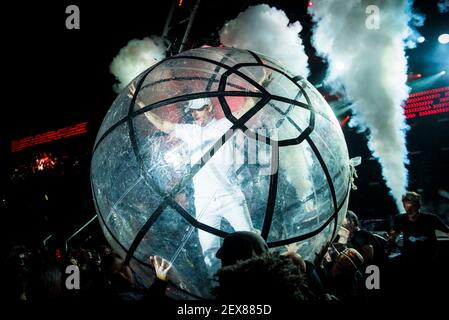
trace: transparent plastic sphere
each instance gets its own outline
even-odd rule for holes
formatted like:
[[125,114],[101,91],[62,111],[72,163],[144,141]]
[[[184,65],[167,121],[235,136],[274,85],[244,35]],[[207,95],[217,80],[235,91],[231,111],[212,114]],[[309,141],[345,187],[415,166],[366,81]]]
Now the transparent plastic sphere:
[[91,165],[91,185],[98,215],[104,233],[114,250],[128,259],[132,268],[147,286],[154,280],[154,271],[147,258],[153,255],[160,256],[174,264],[169,274],[169,295],[176,298],[208,298],[214,283],[211,277],[221,265],[215,254],[226,234],[240,230],[249,230],[260,233],[272,250],[285,251],[285,245],[296,243],[301,256],[312,260],[321,247],[335,235],[347,209],[351,173],[347,148],[340,126],[330,107],[319,93],[307,80],[295,76],[271,58],[248,51],[228,48],[201,48],[187,51],[164,60],[144,72],[119,94],[105,117],[96,140]]

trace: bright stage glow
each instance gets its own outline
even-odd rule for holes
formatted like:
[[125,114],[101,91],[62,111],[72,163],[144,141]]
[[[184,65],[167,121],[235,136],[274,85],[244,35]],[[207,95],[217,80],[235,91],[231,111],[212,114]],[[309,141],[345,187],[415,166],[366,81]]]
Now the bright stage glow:
[[336,65],[336,69],[340,71],[343,71],[345,68],[345,64],[341,62],[337,62]]
[[442,44],[446,44],[449,43],[449,34],[442,34],[438,37],[438,41]]

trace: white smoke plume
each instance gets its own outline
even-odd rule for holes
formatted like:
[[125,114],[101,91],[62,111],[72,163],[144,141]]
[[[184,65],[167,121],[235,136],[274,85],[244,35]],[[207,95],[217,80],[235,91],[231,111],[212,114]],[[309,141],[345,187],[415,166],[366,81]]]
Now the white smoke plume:
[[421,27],[424,25],[425,19],[425,15],[421,13],[411,12],[409,24],[410,25],[408,37],[404,40],[405,44],[405,48],[412,49],[416,48],[418,40],[422,35],[420,33],[415,27]]
[[[336,90],[343,90],[349,100],[353,101],[354,116],[351,123],[368,134],[369,140],[368,145],[373,154],[380,162],[384,179],[399,209],[402,207],[401,196],[405,191],[408,183],[408,174],[405,166],[408,162],[405,134],[407,127],[401,105],[408,96],[409,89],[406,84],[407,78],[407,61],[404,50],[404,40],[412,33],[408,25],[411,18],[410,5],[406,0],[384,1],[375,1],[353,0],[349,1],[327,0],[315,0],[310,12],[316,24],[312,41],[319,54],[328,59],[329,67],[326,81]],[[378,29],[373,14],[378,8]],[[374,3],[376,8],[367,7]]]
[[437,2],[438,8],[440,13],[445,13],[449,11],[449,0],[439,0],[438,4]]
[[308,65],[308,58],[305,53],[301,38],[299,37],[302,27],[299,22],[290,23],[289,19],[283,11],[275,8],[272,8],[265,4],[250,7],[235,19],[226,23],[220,31],[220,40],[223,45],[242,49],[246,49],[258,52],[279,60],[285,67],[296,75],[300,75],[306,78],[309,74]]
[[151,36],[151,38],[146,37],[142,40],[134,39],[128,42],[126,46],[122,48],[118,54],[113,60],[110,66],[110,72],[115,76],[118,81],[118,83],[114,85],[114,91],[118,92],[126,86],[137,76],[142,72],[156,63],[165,58],[166,50],[167,49],[162,39],[156,36]]

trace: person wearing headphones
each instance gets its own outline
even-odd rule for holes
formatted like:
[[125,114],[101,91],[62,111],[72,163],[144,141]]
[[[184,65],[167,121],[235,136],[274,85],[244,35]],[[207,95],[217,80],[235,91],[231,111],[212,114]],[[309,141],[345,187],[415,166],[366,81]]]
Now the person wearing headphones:
[[394,287],[402,289],[404,293],[409,294],[415,292],[421,295],[425,292],[425,297],[430,297],[436,283],[441,285],[443,280],[447,278],[447,267],[437,262],[438,254],[437,238],[435,233],[436,229],[449,234],[449,229],[437,215],[421,212],[421,195],[415,192],[408,191],[403,195],[402,200],[405,213],[399,215],[395,217],[392,229],[389,234],[389,243],[390,247],[395,244],[396,237],[401,233],[403,234],[403,246],[401,249],[401,255],[392,261],[390,259],[393,274],[392,281],[398,284]]
[[448,234],[449,236],[449,227],[445,225],[439,217],[433,214],[425,213],[420,210],[421,206],[421,195],[415,192],[408,191],[402,197],[403,206],[406,212],[395,217],[392,229],[389,234],[389,240],[390,244],[394,243],[397,237],[401,233],[403,233],[404,243],[402,252],[404,256],[413,260],[417,257],[423,258],[432,258],[434,250],[437,241],[435,231],[439,230]]

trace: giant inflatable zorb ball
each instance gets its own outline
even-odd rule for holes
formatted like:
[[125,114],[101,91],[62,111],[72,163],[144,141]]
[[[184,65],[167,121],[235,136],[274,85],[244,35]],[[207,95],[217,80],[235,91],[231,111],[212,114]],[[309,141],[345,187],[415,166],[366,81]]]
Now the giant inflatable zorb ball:
[[93,195],[102,229],[111,246],[128,261],[138,277],[146,285],[151,285],[155,273],[148,261],[149,256],[157,255],[171,262],[168,294],[174,298],[210,298],[210,290],[215,284],[212,279],[220,264],[215,254],[225,236],[233,231],[248,230],[260,233],[272,250],[285,251],[285,246],[296,242],[300,255],[311,260],[325,243],[334,237],[347,209],[351,172],[346,144],[339,124],[330,107],[316,89],[306,80],[291,73],[271,58],[249,51],[227,48],[203,48],[187,51],[164,60],[144,72],[119,94],[103,121],[95,143],[91,165],[91,180]]

